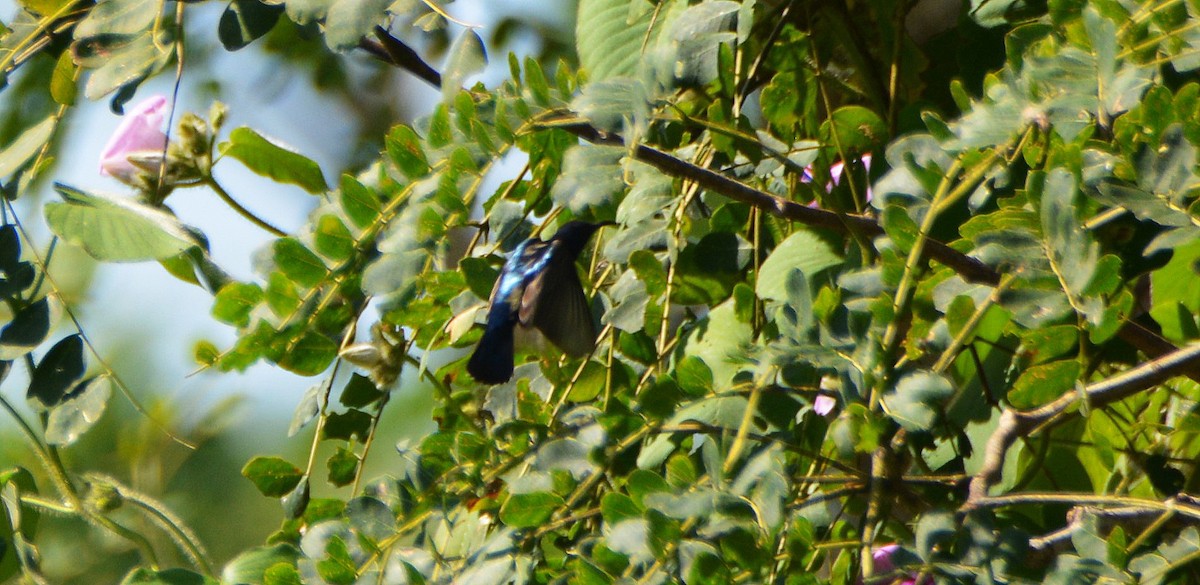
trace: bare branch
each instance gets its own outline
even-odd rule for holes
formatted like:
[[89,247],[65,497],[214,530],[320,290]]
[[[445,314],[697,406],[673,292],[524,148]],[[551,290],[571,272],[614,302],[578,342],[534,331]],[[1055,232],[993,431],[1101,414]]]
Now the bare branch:
[[1002,475],[1003,464],[1008,450],[1018,437],[1023,436],[1055,417],[1064,414],[1079,402],[1084,402],[1091,407],[1101,407],[1162,383],[1173,377],[1194,372],[1200,364],[1200,345],[1193,345],[1173,352],[1113,377],[1087,386],[1082,392],[1066,394],[1054,401],[1039,408],[1024,411],[1008,410],[1001,415],[1000,422],[986,445],[984,464],[971,482],[965,510],[979,505],[988,498],[988,490]]
[[[1083,527],[1084,521],[1089,515],[1096,517],[1103,525],[1121,524],[1127,528],[1134,527],[1141,529],[1162,524],[1166,520],[1178,515],[1174,508],[1181,505],[1186,509],[1198,509],[1196,498],[1183,494],[1179,494],[1161,502],[1161,507],[1173,508],[1165,511],[1158,506],[1142,506],[1136,505],[1102,508],[1091,505],[1073,507],[1066,515],[1068,523],[1063,528],[1029,540],[1029,546],[1034,551],[1046,551],[1064,545],[1069,542],[1076,531]],[[1195,524],[1200,520],[1195,517],[1188,516],[1189,524]]]

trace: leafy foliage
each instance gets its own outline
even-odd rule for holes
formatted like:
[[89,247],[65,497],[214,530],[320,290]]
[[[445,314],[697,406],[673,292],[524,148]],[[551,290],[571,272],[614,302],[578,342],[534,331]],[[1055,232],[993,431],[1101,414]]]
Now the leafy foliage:
[[[1179,348],[1199,339],[1197,277],[1196,145],[1200,143],[1200,86],[1184,75],[1200,66],[1193,2],[974,2],[953,27],[918,36],[909,3],[582,0],[576,17],[576,63],[508,57],[509,77],[495,86],[462,84],[485,65],[484,40],[470,27],[455,36],[440,74],[389,31],[401,23],[440,32],[448,17],[435,3],[291,0],[281,3],[233,2],[220,20],[216,37],[234,51],[279,28],[318,24],[331,51],[365,51],[438,87],[442,98],[428,117],[379,131],[379,159],[329,176],[309,158],[242,126],[220,140],[224,109],[182,119],[172,147],[137,160],[139,200],[102,196],[64,185],[43,211],[53,233],[104,261],[159,260],[169,272],[214,293],[213,317],[238,331],[228,348],[202,342],[195,352],[203,367],[236,372],[262,360],[317,381],[297,407],[290,434],[312,428],[314,445],[305,464],[259,455],[241,470],[263,496],[280,500],[286,518],[263,547],[243,552],[217,576],[186,529],[149,500],[100,477],[85,502],[67,479],[51,479],[68,512],[128,539],[106,514],[125,497],[150,509],[191,566],[163,570],[147,552],[126,583],[882,582],[929,577],[948,582],[1189,582],[1196,577],[1198,351]],[[504,253],[570,219],[612,223],[581,258],[581,275],[602,325],[595,353],[581,358],[522,348],[512,381],[488,387],[473,382],[464,367]],[[44,266],[24,260],[14,224],[0,228],[0,291],[12,313],[0,336],[4,372],[23,358],[41,427],[24,423],[30,444],[65,478],[52,449],[78,440],[98,418],[118,381],[109,371],[89,377],[82,332],[51,339],[57,301],[42,288]],[[105,0],[69,16],[72,64],[89,69],[83,95],[120,104],[178,53],[177,32],[155,2]],[[207,256],[208,237],[178,220],[164,200],[183,187],[206,187],[277,239],[255,255],[258,278],[237,282]],[[226,158],[318,197],[308,225],[289,235],[240,207],[211,173]],[[0,473],[0,576],[39,580],[28,471]],[[390,455],[371,447],[397,381],[415,378],[434,388],[436,431]],[[53,168],[41,156],[55,137],[62,113],[28,124],[0,153],[10,199]],[[33,42],[57,9],[27,4],[0,43],[53,56],[55,72],[67,48]],[[59,74],[44,89],[59,104],[71,103]],[[489,192],[484,187],[513,159],[524,165]],[[368,459],[385,462],[383,477],[363,478]],[[316,444],[332,446],[322,469]]]

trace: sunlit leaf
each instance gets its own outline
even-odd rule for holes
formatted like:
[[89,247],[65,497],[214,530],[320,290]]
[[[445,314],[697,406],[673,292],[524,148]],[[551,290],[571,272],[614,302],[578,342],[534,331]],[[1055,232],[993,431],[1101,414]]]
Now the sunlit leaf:
[[444,101],[449,102],[463,89],[463,83],[467,77],[476,73],[483,69],[487,63],[486,49],[482,40],[473,28],[466,28],[460,34],[450,48],[446,63],[442,70],[442,95]]
[[71,444],[96,423],[104,412],[112,392],[113,381],[107,376],[100,376],[88,381],[80,383],[65,396],[63,401],[51,410],[46,425],[46,439],[49,443],[62,446]]
[[368,34],[375,25],[382,23],[386,15],[385,11],[391,0],[333,0],[329,6],[325,24],[326,28],[325,40],[329,47],[337,51],[344,51],[355,48],[362,37]]
[[172,257],[202,243],[196,236],[172,215],[162,210],[130,199],[92,194],[57,183],[55,187],[66,203],[47,203],[43,209],[50,229],[65,241],[83,247],[91,256],[104,261],[139,261]]
[[0,152],[0,177],[8,177],[36,155],[50,139],[59,121],[53,116],[49,116],[20,134]]
[[218,147],[221,154],[238,160],[255,173],[268,177],[278,182],[294,184],[313,194],[320,194],[329,189],[320,168],[315,162],[303,155],[272,142],[248,127],[241,127],[232,131],[228,142],[221,143]]

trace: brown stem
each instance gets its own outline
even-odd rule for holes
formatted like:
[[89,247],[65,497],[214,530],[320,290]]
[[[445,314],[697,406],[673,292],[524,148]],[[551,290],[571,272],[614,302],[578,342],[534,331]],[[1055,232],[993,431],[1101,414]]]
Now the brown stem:
[[1093,408],[1107,405],[1159,384],[1173,377],[1194,372],[1200,362],[1200,344],[1176,350],[1164,356],[1105,380],[1088,385],[1080,392],[1069,393],[1046,405],[1030,410],[1009,410],[1004,412],[997,427],[991,436],[985,448],[985,457],[983,465],[970,484],[968,500],[963,509],[970,509],[988,497],[988,489],[1001,477],[1005,457],[1009,448],[1018,437],[1024,436],[1034,429],[1062,414],[1081,401]]

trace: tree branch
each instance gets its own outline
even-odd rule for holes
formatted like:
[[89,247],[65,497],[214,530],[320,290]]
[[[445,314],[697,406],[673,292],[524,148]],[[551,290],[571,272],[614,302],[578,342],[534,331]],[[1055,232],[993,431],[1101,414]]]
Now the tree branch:
[[968,500],[962,509],[967,510],[980,505],[987,499],[989,489],[1002,475],[1003,464],[1008,450],[1018,437],[1024,436],[1036,428],[1064,413],[1081,401],[1091,407],[1102,407],[1159,384],[1173,377],[1195,371],[1200,363],[1200,345],[1194,345],[1173,352],[1108,379],[1090,385],[1078,393],[1069,393],[1044,406],[1029,410],[1007,410],[1001,416],[1000,422],[985,447],[985,457],[983,465],[970,484]]
[[[1200,509],[1196,498],[1181,493],[1164,500],[1161,505],[1152,507],[1136,505],[1107,508],[1100,508],[1093,505],[1073,507],[1066,515],[1068,523],[1062,528],[1029,540],[1030,549],[1036,552],[1044,552],[1069,543],[1073,535],[1084,526],[1085,519],[1090,515],[1106,525],[1121,523],[1128,528],[1132,522],[1143,528],[1158,526],[1178,514],[1174,507],[1182,505],[1194,509]],[[1190,523],[1195,524],[1199,519],[1189,516]],[[1161,507],[1173,508],[1169,510],[1162,510]]]

